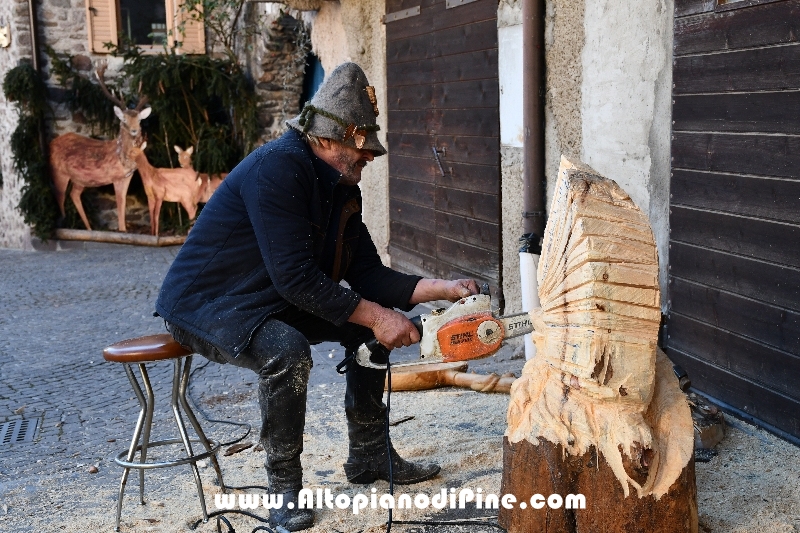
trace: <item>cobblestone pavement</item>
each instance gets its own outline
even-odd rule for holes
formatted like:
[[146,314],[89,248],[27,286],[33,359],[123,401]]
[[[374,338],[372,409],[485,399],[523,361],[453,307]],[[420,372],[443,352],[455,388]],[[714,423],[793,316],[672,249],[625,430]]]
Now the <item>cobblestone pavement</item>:
[[[148,248],[106,244],[61,242],[58,251],[24,252],[0,249],[0,423],[22,418],[39,423],[33,442],[0,446],[0,531],[61,531],[80,521],[82,514],[97,513],[102,506],[113,516],[120,471],[112,458],[127,446],[139,406],[121,367],[102,360],[102,348],[121,339],[165,331],[163,321],[151,315],[161,282],[178,248]],[[202,358],[196,358],[192,392],[199,399],[200,409],[218,415],[217,406],[230,404],[223,414],[232,419],[246,419],[258,431],[253,374],[229,365],[206,365]],[[333,369],[344,353],[339,345],[328,343],[314,347],[315,366],[310,383],[309,410],[329,402],[331,397],[343,398],[343,380]],[[156,408],[167,406],[173,367],[168,364],[151,365],[150,374],[156,393]],[[163,427],[168,433],[174,429],[170,413],[164,409],[156,412],[153,439],[175,437],[158,434]],[[502,372],[513,366],[518,372],[522,362],[510,360],[510,349],[503,356],[478,365]],[[148,476],[148,491],[161,489],[173,479],[166,470]],[[221,424],[205,427],[210,437],[225,441],[236,431]],[[133,508],[136,481],[132,476],[125,502]],[[83,496],[57,490],[60,486],[83,492]],[[490,430],[499,439],[504,429],[500,424]],[[406,348],[401,355],[408,360],[414,348]],[[93,465],[99,473],[88,473]]]

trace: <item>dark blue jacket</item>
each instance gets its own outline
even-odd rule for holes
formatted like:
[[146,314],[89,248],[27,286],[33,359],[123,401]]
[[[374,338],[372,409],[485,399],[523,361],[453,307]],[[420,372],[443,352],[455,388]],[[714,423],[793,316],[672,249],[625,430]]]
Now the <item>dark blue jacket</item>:
[[[235,357],[247,346],[254,331],[267,317],[292,305],[338,325],[345,324],[362,297],[388,307],[410,310],[409,300],[420,278],[393,271],[382,264],[367,229],[361,221],[361,197],[359,187],[339,185],[340,174],[315,155],[297,132],[290,130],[281,137],[255,150],[228,175],[206,205],[168,272],[156,304],[156,312],[166,320],[200,337]],[[345,279],[353,289],[345,288],[337,282]]]

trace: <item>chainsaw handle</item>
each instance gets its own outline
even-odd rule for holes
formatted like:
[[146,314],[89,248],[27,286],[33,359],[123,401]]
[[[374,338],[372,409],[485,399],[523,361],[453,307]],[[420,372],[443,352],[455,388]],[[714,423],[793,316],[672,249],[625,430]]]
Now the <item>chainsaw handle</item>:
[[[382,345],[374,337],[361,345],[356,352],[355,358],[357,363],[358,364],[364,367],[382,370],[386,369],[388,365],[386,364],[377,364],[372,362],[371,357],[375,349]],[[409,319],[418,331],[421,337],[423,329],[421,314]]]

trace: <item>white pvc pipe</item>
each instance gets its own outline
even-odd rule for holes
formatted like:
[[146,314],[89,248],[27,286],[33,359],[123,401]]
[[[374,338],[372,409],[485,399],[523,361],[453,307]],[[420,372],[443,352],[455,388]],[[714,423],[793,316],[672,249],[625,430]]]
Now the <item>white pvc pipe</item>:
[[[520,270],[521,282],[522,304],[523,311],[529,311],[533,309],[541,307],[538,292],[537,270],[540,256],[533,254],[524,252],[520,252]],[[536,349],[530,334],[524,336],[525,346],[525,355],[527,361],[534,357],[536,353]]]

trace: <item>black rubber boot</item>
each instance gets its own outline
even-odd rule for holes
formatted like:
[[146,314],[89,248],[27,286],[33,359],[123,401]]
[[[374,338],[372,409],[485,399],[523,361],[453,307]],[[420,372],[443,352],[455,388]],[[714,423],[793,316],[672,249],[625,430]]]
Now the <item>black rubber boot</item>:
[[298,503],[299,489],[283,493],[283,506],[279,509],[271,509],[269,512],[269,525],[274,528],[280,526],[291,532],[300,531],[312,527],[313,523],[313,511],[310,509],[298,509]]
[[313,511],[309,509],[297,509],[298,495],[302,485],[302,467],[300,458],[303,450],[303,436],[305,417],[307,384],[312,363],[308,344],[286,342],[280,355],[271,359],[259,370],[259,401],[262,418],[260,441],[266,453],[265,467],[267,471],[270,493],[283,495],[283,506],[279,509],[270,509],[269,522],[272,527],[280,526],[289,531],[300,531],[313,526]]
[[[386,370],[369,369],[354,363],[349,366],[346,376],[347,388],[345,402],[345,407],[348,424],[349,454],[347,462],[343,465],[347,479],[352,483],[367,484],[379,479],[389,481],[389,457],[385,425],[386,407],[382,400]],[[432,478],[439,473],[440,467],[435,464],[418,464],[403,460],[391,446],[392,474],[395,484],[413,484]],[[389,351],[380,346],[380,353],[373,353],[373,361],[379,363],[388,360]]]

